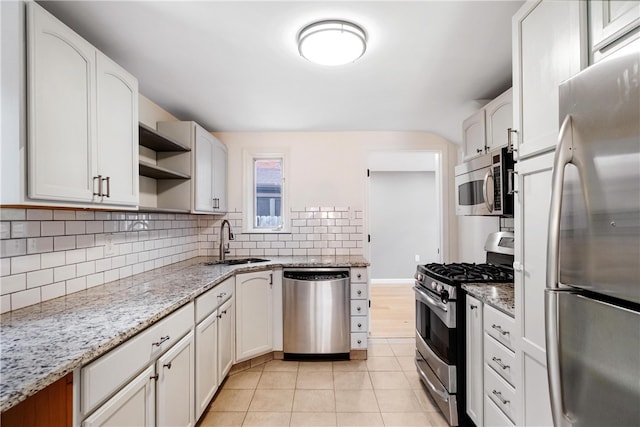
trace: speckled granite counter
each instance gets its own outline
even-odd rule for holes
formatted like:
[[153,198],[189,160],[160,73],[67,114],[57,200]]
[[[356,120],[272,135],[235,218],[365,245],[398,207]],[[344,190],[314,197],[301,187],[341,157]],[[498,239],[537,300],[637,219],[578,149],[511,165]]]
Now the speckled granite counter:
[[154,270],[5,314],[0,317],[0,413],[5,411],[75,369],[98,357],[236,273],[254,271],[277,267],[364,267],[370,264],[361,256],[339,257],[272,257],[270,262],[234,266],[220,265],[203,265],[209,258],[196,258]]
[[514,287],[513,283],[477,283],[475,284],[463,284],[462,287],[468,293],[482,301],[484,303],[490,305],[507,314],[514,318],[515,314],[515,310]]

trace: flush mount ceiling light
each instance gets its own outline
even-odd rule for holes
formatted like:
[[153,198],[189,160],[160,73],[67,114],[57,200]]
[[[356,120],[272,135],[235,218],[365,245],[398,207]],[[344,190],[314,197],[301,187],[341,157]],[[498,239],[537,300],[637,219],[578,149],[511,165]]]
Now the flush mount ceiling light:
[[341,65],[353,62],[362,56],[366,49],[366,34],[362,28],[350,22],[338,20],[326,20],[313,23],[303,28],[298,35],[298,48],[300,55],[310,61],[321,65],[334,66]]

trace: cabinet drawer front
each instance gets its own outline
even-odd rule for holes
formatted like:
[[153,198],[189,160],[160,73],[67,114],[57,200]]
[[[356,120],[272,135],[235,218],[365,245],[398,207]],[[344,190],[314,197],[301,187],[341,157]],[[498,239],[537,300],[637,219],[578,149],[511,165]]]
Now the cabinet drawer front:
[[197,298],[195,301],[195,322],[199,323],[226,301],[233,295],[235,284],[235,278],[228,278]]
[[367,270],[367,268],[351,268],[351,282],[354,283],[367,283],[368,279]]
[[368,318],[365,316],[352,316],[351,319],[351,332],[367,332],[368,330]]
[[352,300],[350,304],[351,304],[351,315],[353,316],[357,315],[358,316],[364,316],[368,315],[368,300]]
[[511,427],[515,425],[511,421],[488,396],[485,396],[484,403],[484,427]]
[[485,396],[492,400],[509,419],[513,420],[517,414],[515,389],[506,382],[491,368],[485,365],[484,373],[485,387]]
[[517,387],[517,380],[519,377],[519,373],[518,364],[516,363],[515,354],[489,336],[485,334],[484,347],[484,355],[485,363],[492,368],[513,387]]
[[367,333],[365,332],[361,333],[360,332],[356,333],[351,333],[351,349],[366,349],[367,347]]
[[487,333],[501,343],[514,352],[515,330],[515,320],[511,317],[486,304],[484,314],[484,328]]
[[149,363],[178,341],[193,326],[194,306],[190,303],[161,320],[81,369],[81,408],[82,414],[87,414],[101,402],[113,393]]
[[352,300],[359,299],[368,299],[367,284],[365,283],[352,283],[351,286],[351,298]]

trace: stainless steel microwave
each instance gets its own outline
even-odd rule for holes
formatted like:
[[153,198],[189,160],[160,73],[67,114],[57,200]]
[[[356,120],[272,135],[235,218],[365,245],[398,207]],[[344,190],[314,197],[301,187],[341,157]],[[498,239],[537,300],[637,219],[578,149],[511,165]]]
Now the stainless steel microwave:
[[455,167],[455,183],[456,215],[502,216],[512,216],[514,211],[513,190],[513,171],[514,167],[513,154],[508,152],[506,147],[477,157]]

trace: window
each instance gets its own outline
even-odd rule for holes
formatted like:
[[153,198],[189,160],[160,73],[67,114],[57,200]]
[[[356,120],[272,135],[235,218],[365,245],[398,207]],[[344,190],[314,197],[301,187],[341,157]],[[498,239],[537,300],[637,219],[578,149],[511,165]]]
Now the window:
[[275,232],[288,232],[286,213],[286,194],[284,168],[285,164],[285,157],[283,153],[247,153],[245,155],[245,185],[244,232],[264,233]]

